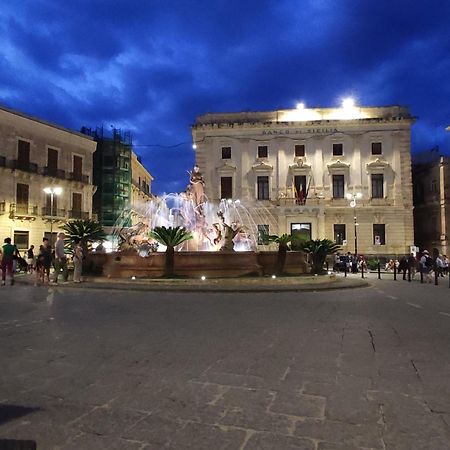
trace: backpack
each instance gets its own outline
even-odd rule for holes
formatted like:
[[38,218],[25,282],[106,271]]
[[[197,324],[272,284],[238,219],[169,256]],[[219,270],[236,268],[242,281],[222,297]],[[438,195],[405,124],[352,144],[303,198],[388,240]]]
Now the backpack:
[[425,260],[425,267],[430,268],[434,267],[433,266],[433,261],[431,257],[427,256]]

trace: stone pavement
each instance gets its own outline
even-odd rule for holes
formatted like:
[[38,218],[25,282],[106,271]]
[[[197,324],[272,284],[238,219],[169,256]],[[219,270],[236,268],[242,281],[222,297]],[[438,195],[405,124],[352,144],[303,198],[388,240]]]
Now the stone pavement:
[[0,290],[0,438],[37,440],[38,449],[111,449],[362,450],[450,450],[450,290],[443,285],[437,287],[415,283],[371,280],[370,288],[308,292],[149,292],[56,287],[8,286]]

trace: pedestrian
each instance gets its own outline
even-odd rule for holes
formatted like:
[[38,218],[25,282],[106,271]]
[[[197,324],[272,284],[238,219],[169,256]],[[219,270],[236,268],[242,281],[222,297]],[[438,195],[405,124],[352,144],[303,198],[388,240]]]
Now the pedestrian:
[[73,280],[76,284],[81,282],[82,267],[83,255],[83,250],[82,248],[80,239],[76,238],[74,242],[73,257],[74,269]]
[[402,271],[403,273],[403,280],[406,280],[406,275],[408,268],[408,262],[406,258],[407,257],[402,257],[398,265],[398,271],[399,275]]
[[420,259],[420,268],[426,280],[426,282],[432,283],[433,281],[433,261],[431,257],[429,256],[429,252],[426,250],[424,250],[421,258]]
[[35,260],[34,249],[34,245],[31,245],[29,249],[27,251],[27,260],[28,272],[31,274],[35,268]]
[[57,240],[55,246],[55,270],[54,275],[53,284],[57,284],[59,274],[62,270],[63,276],[63,282],[67,284],[68,277],[67,258],[65,252],[64,243],[65,235],[63,232],[59,232]]
[[4,239],[4,244],[2,248],[2,259],[1,263],[2,277],[2,286],[6,285],[6,274],[9,273],[10,277],[10,284],[14,286],[14,275],[13,266],[14,256],[18,254],[17,247],[13,244],[11,244],[11,238],[8,237]]
[[444,255],[442,256],[443,266],[443,271],[444,275],[447,275],[449,271],[449,261],[446,255]]
[[100,241],[100,242],[95,249],[95,252],[101,254],[107,253],[106,252],[106,250],[103,244],[103,241]]
[[444,277],[444,266],[443,257],[442,255],[438,255],[436,259],[436,268],[438,277]]
[[417,261],[414,255],[414,253],[411,253],[408,258],[407,261],[409,271],[410,269],[411,279],[413,279],[414,278],[416,270],[416,263]]
[[52,263],[52,249],[49,242],[48,238],[43,237],[43,243],[40,247],[39,252],[36,263],[36,284],[40,282],[44,283],[45,279],[50,284],[50,270]]

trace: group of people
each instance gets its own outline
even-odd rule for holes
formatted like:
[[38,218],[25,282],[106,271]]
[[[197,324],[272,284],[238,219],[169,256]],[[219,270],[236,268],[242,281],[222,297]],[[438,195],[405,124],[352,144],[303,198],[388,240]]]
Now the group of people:
[[[68,254],[65,247],[65,234],[62,232],[58,234],[54,249],[52,247],[48,238],[44,237],[36,256],[33,244],[26,252],[26,261],[27,269],[30,273],[35,272],[36,276],[35,284],[48,283],[57,284],[59,276],[62,273],[63,282],[68,282]],[[4,243],[0,251],[2,279],[2,285],[6,285],[6,276],[9,275],[11,285],[14,285],[14,275],[18,258],[21,257],[16,245],[11,242],[11,238],[4,238]],[[73,280],[76,284],[81,282],[83,254],[83,250],[80,239],[75,239],[71,255],[74,267]],[[50,280],[50,272],[52,266],[54,267],[53,278],[54,279]]]

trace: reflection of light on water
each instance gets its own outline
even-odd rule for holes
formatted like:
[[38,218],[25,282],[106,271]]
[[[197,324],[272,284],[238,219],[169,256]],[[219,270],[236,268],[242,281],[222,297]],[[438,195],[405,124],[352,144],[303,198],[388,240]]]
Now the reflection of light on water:
[[[134,206],[133,211],[125,210],[113,229],[113,237],[118,243],[120,230],[127,229],[133,223],[139,222],[145,225],[141,233],[133,236],[133,244],[138,247],[152,242],[148,235],[149,231],[157,226],[174,227],[181,226],[193,233],[193,239],[185,242],[176,248],[176,251],[219,251],[224,243],[225,231],[222,227],[222,223],[218,215],[219,210],[223,215],[224,221],[235,230],[242,229],[233,239],[235,251],[257,251],[258,225],[269,225],[270,232],[277,232],[277,223],[270,211],[264,206],[246,208],[240,200],[221,200],[219,204],[211,203],[206,199],[199,209],[185,193],[180,194],[168,194]],[[108,247],[107,251],[118,247],[111,242],[104,242]],[[166,250],[165,246],[159,244],[157,251],[162,253]],[[146,252],[140,256],[149,256],[152,252]],[[266,249],[265,245],[258,247]]]

